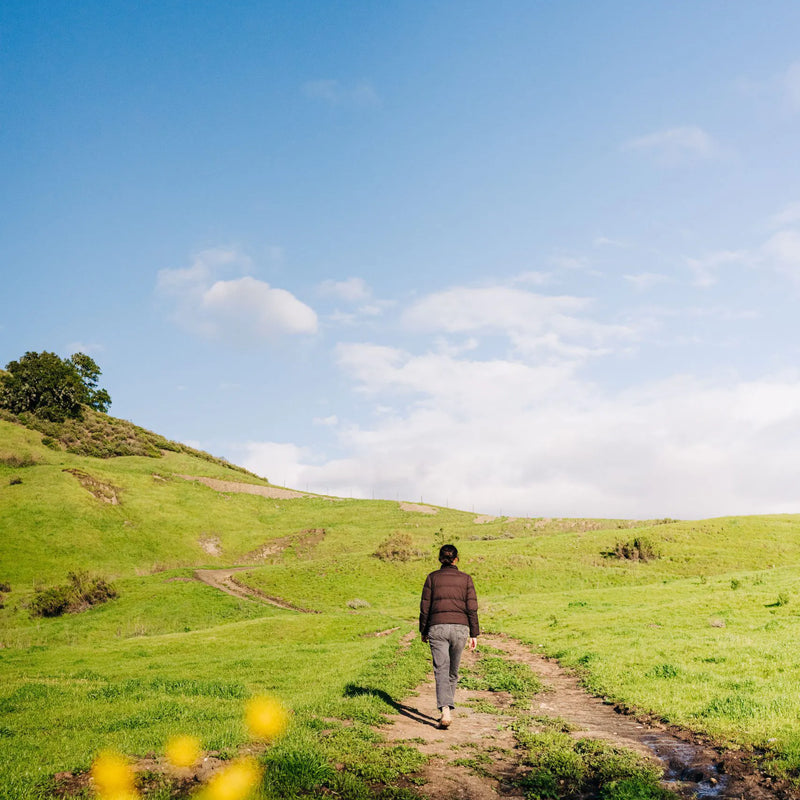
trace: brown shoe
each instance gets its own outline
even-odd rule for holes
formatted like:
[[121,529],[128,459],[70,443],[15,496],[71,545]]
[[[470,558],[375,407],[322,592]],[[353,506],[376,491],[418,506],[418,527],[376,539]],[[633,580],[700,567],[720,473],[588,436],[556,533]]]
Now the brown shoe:
[[452,720],[450,710],[448,706],[442,708],[441,713],[441,717],[439,723],[439,729],[447,729],[450,725]]

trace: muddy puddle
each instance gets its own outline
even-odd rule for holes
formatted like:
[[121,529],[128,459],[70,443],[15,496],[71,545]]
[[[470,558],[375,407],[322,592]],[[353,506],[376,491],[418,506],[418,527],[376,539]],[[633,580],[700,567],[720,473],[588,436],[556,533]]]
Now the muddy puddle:
[[727,791],[731,783],[731,776],[724,773],[724,767],[715,754],[695,745],[677,740],[673,737],[659,732],[643,733],[642,740],[651,751],[665,766],[664,782],[668,788],[690,792],[690,796],[701,798],[728,797]]

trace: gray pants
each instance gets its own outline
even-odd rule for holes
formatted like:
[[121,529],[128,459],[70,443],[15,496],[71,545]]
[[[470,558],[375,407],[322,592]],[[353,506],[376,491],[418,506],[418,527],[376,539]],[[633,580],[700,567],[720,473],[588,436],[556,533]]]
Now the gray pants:
[[436,624],[431,626],[428,631],[428,639],[432,656],[436,688],[437,705],[440,709],[446,707],[454,708],[454,695],[458,679],[458,674],[461,657],[469,638],[469,626],[457,624]]

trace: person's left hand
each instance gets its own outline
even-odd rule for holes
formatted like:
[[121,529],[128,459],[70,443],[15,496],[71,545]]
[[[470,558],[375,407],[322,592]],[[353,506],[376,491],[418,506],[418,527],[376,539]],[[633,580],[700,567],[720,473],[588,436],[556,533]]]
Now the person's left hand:
[[428,642],[428,638],[425,634],[421,634],[421,639],[423,643],[427,643]]

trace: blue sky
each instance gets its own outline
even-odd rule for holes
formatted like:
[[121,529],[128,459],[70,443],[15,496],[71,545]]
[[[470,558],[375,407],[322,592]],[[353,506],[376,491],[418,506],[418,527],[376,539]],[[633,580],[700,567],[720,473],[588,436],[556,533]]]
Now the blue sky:
[[7,2],[0,9],[0,266],[0,363],[31,350],[90,353],[100,364],[115,415],[241,463],[275,482],[317,492],[429,502],[496,514],[547,516],[687,517],[800,511],[800,384],[797,304],[800,293],[800,7],[796,2],[419,3],[225,2]]

